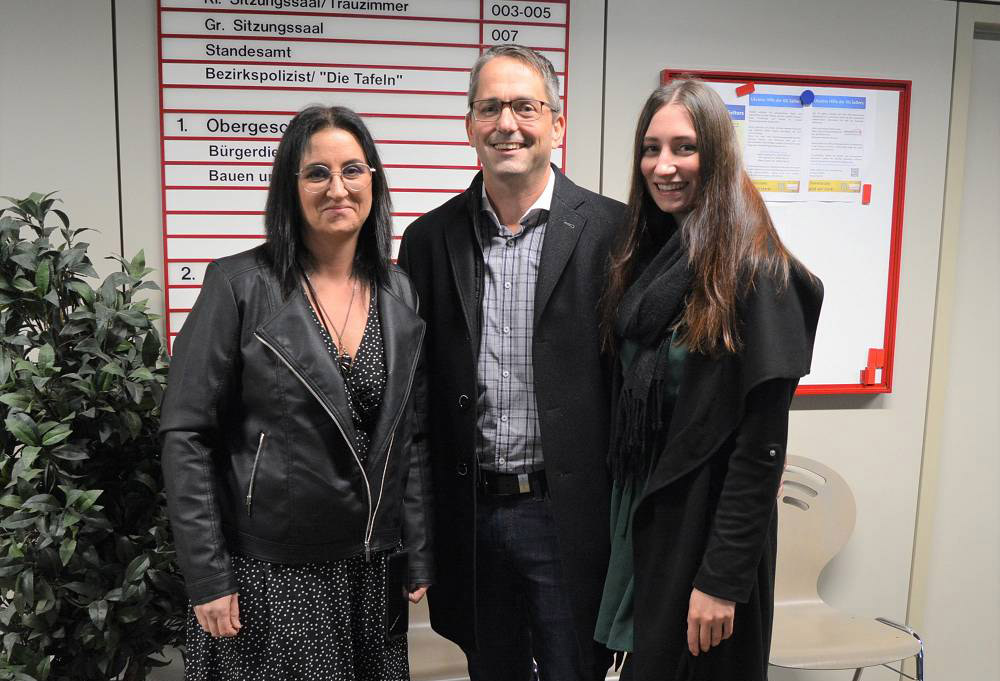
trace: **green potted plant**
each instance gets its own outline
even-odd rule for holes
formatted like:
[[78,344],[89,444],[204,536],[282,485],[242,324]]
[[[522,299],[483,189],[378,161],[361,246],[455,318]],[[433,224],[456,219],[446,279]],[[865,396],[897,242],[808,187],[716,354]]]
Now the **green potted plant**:
[[168,531],[157,437],[159,407],[166,378],[165,354],[141,291],[158,287],[145,279],[149,272],[141,251],[131,260],[114,257],[122,266],[94,288],[89,282],[97,277],[80,234],[63,211],[55,209],[52,195],[33,194],[0,211],[0,476],[0,680],[52,680],[143,679],[151,667],[166,664],[156,658],[165,646],[180,644],[187,602]]

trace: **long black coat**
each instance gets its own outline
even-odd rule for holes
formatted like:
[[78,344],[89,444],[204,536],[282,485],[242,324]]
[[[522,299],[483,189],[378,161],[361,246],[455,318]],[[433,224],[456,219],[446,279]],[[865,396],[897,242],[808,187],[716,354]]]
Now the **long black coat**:
[[[588,664],[594,647],[593,636],[609,555],[609,479],[606,462],[609,427],[610,366],[599,350],[598,303],[604,282],[611,235],[622,214],[623,204],[580,188],[554,169],[556,180],[538,273],[532,346],[536,396],[543,454],[558,535],[563,576],[570,593],[582,658]],[[425,344],[428,375],[431,460],[434,486],[436,580],[428,595],[432,628],[465,649],[475,649],[476,431],[477,357],[479,352],[484,263],[478,235],[482,185],[481,173],[466,191],[408,226],[400,248],[399,262],[410,275],[420,298],[420,313],[428,323]]]
[[[687,357],[666,442],[634,515],[635,599],[635,650],[632,659],[635,681],[762,681],[766,678],[772,619],[776,534],[775,498],[784,464],[789,404],[799,378],[808,373],[822,297],[822,285],[795,265],[788,288],[780,291],[772,279],[764,275],[739,308],[743,351],[714,357],[693,353]],[[687,650],[686,619],[692,587],[714,596],[737,602],[733,637],[695,658]]]

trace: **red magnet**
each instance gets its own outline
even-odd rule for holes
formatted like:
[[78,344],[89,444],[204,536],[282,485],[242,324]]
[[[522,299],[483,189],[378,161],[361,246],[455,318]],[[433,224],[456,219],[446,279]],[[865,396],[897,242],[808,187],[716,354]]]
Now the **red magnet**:
[[755,91],[755,87],[753,83],[748,83],[743,85],[736,88],[735,92],[738,97],[742,97],[754,92]]
[[861,203],[864,205],[869,205],[871,200],[872,184],[863,184],[862,188],[862,192]]

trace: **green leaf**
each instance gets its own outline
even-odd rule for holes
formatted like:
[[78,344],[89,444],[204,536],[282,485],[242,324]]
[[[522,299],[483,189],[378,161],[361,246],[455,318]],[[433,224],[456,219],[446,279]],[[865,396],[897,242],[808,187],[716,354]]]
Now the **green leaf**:
[[88,304],[92,304],[95,300],[96,294],[92,287],[82,281],[74,280],[66,283],[66,287],[78,294],[83,301]]
[[36,361],[39,366],[46,369],[50,369],[54,366],[55,360],[55,354],[54,349],[49,343],[45,343],[39,350]]
[[[90,455],[86,449],[76,444],[65,444],[51,451],[51,455],[65,461],[79,461],[89,459]],[[66,505],[70,505],[69,501]]]
[[58,216],[64,227],[68,229],[70,225],[70,221],[68,215],[64,211],[57,209],[51,210]]
[[140,250],[133,258],[129,264],[128,270],[131,275],[136,278],[141,278],[146,273],[144,251]]
[[0,403],[6,404],[10,407],[23,410],[27,410],[31,402],[31,398],[26,394],[22,392],[13,392],[0,395]]
[[21,508],[22,501],[20,496],[13,494],[8,494],[0,498],[0,505],[9,508],[17,509]]
[[[115,318],[115,311],[103,303],[101,302],[94,302],[94,310],[96,314],[96,319],[98,326],[106,326]],[[112,289],[113,292],[116,289]]]
[[142,421],[138,414],[129,409],[127,409],[121,412],[121,416],[131,438],[135,438],[139,436],[142,428]]
[[103,490],[85,490],[80,496],[80,498],[77,504],[77,508],[82,512],[84,512],[91,508],[96,502],[103,492]]
[[143,578],[144,574],[150,565],[150,560],[148,555],[143,554],[138,556],[131,561],[126,569],[125,578],[125,583],[135,582]]
[[23,504],[24,508],[45,512],[60,510],[62,506],[55,497],[49,494],[37,494],[26,500]]
[[8,431],[24,444],[36,446],[40,444],[37,428],[34,420],[27,414],[23,412],[14,412],[5,419],[5,424]]
[[40,516],[26,516],[20,513],[16,513],[6,518],[0,523],[0,527],[7,529],[23,529],[36,524]]
[[112,361],[105,364],[101,367],[100,371],[111,375],[120,377],[125,378],[125,372],[116,362]]
[[93,600],[99,599],[104,593],[102,588],[96,584],[78,581],[64,584],[63,587],[78,594]]
[[114,272],[107,277],[102,283],[100,287],[100,294],[106,300],[116,300],[116,288],[126,286],[132,284],[132,277],[126,272]]
[[142,360],[144,365],[149,366],[155,366],[157,360],[160,356],[161,352],[161,342],[158,333],[155,328],[151,327],[143,340],[141,351]]
[[24,562],[16,562],[11,564],[0,566],[0,578],[14,576],[24,569],[28,567]]
[[3,637],[3,645],[4,649],[7,653],[6,657],[9,659],[16,645],[20,643],[21,632],[17,631],[6,633]]
[[[18,253],[9,257],[9,259],[26,270],[31,271],[35,271],[38,264],[37,252],[29,252],[27,253]],[[35,289],[33,285],[32,290]]]
[[81,522],[83,516],[71,509],[67,509],[63,514],[60,521],[60,528],[69,528]]
[[30,569],[26,569],[18,575],[15,585],[15,595],[21,597],[26,604],[33,605],[35,600],[34,585],[34,572]]
[[134,370],[127,375],[129,379],[137,381],[147,381],[156,379],[154,375],[147,367],[143,366]]
[[103,630],[109,607],[107,600],[101,599],[90,604],[88,608],[88,613],[92,622],[98,630]]
[[146,328],[149,324],[148,318],[144,313],[131,310],[123,310],[118,313],[118,317],[131,326],[141,328]]
[[67,439],[72,433],[72,429],[69,425],[61,423],[54,427],[45,434],[42,439],[42,446],[53,446]]
[[35,282],[36,288],[39,294],[44,294],[48,292],[51,275],[51,265],[49,259],[45,258],[40,261],[36,270],[35,277]]
[[[47,681],[51,671],[51,665],[56,655],[48,655],[41,660],[36,666],[34,674],[38,681]],[[54,211],[58,213],[62,211]]]
[[77,542],[75,538],[68,537],[63,540],[59,552],[60,559],[64,567],[68,564],[76,550]]
[[125,389],[134,403],[138,405],[141,403],[145,392],[143,387],[141,384],[127,380],[124,384]]
[[6,350],[0,350],[0,385],[6,384],[9,377],[10,377],[12,366],[11,357]]
[[34,283],[23,277],[15,277],[12,283],[16,289],[22,292],[34,292],[36,287]]

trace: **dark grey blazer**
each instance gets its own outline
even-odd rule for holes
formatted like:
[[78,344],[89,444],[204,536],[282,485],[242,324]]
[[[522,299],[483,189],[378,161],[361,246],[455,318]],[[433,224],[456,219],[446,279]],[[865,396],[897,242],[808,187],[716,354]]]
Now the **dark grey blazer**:
[[[564,574],[568,585],[584,664],[589,662],[594,652],[593,634],[609,555],[609,479],[606,462],[609,427],[609,373],[607,359],[600,351],[598,302],[605,283],[610,240],[623,211],[623,204],[578,187],[556,170],[556,180],[538,274],[532,352],[541,437]],[[477,234],[483,181],[480,173],[466,191],[410,224],[401,243],[399,262],[410,276],[420,298],[420,315],[428,322],[425,344],[429,385],[429,439],[435,495],[436,581],[429,594],[432,627],[465,649],[475,648],[475,516],[477,355],[479,351],[484,264]]]

